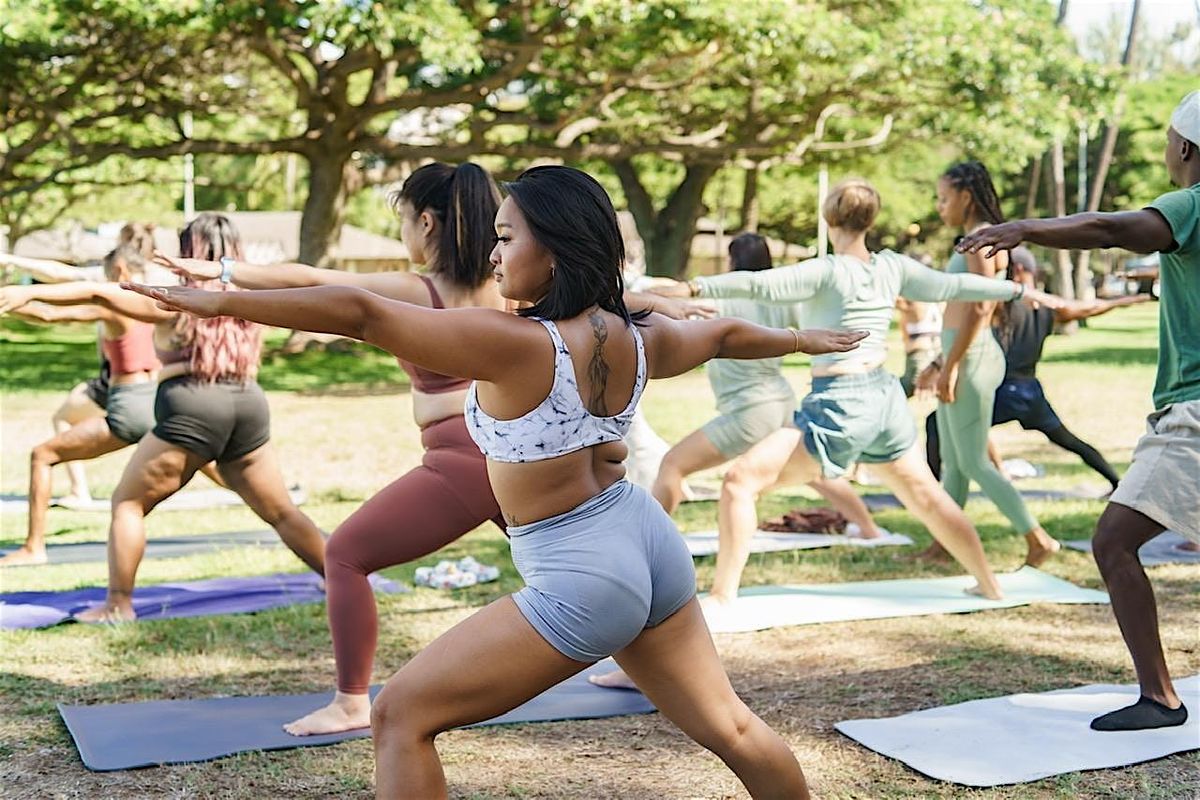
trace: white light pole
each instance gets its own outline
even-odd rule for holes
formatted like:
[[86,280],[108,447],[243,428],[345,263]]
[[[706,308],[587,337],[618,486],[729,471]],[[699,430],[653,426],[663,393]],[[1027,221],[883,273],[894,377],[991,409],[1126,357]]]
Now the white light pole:
[[[195,178],[194,153],[188,152],[184,154],[183,184],[183,205],[184,221],[189,222],[196,217],[195,202]],[[182,129],[185,138],[190,141],[193,134],[193,123],[192,114],[190,110],[182,113]]]
[[828,192],[828,168],[822,164],[819,170],[818,181],[818,194],[817,213],[818,229],[817,233],[818,241],[817,253],[818,257],[825,257],[828,252],[828,225],[823,215],[822,211]]

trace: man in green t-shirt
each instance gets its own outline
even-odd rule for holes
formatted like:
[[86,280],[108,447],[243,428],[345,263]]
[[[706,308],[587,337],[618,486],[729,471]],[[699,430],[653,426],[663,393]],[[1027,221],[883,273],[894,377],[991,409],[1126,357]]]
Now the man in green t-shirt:
[[1200,543],[1200,324],[1200,156],[1200,93],[1186,95],[1174,112],[1167,132],[1164,159],[1171,182],[1182,189],[1162,195],[1140,212],[1084,213],[1053,219],[1016,221],[984,228],[964,238],[957,247],[963,251],[1010,249],[1025,241],[1050,247],[1080,249],[1122,247],[1136,252],[1160,252],[1160,339],[1157,377],[1153,395],[1155,411],[1148,419],[1148,431],[1138,443],[1132,465],[1099,519],[1093,541],[1093,553],[1109,592],[1115,616],[1134,663],[1141,690],[1139,702],[1093,719],[1091,728],[1104,731],[1133,730],[1183,725],[1188,713],[1174,689],[1163,654],[1153,591],[1138,558],[1138,547],[1169,528]]

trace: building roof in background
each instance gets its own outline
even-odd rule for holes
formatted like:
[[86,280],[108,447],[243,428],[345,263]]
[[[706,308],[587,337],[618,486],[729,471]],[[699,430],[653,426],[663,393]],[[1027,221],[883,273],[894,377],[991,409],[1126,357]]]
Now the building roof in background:
[[[14,245],[13,252],[20,256],[55,260],[73,264],[98,263],[116,244],[116,240],[123,223],[104,223],[92,232],[78,225],[68,228],[39,231],[22,237]],[[297,259],[299,252],[301,211],[269,211],[265,212],[223,212],[241,232],[247,260],[256,263],[269,263]],[[331,254],[335,260],[359,261],[366,260],[408,260],[408,250],[400,241],[347,224],[343,226],[341,235]],[[155,230],[156,246],[169,255],[178,254],[178,236],[171,228],[159,228]]]

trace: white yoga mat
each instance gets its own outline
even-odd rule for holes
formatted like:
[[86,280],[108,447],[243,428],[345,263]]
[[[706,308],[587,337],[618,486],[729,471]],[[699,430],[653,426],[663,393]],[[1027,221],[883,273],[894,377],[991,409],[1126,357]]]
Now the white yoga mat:
[[704,484],[688,484],[690,492],[682,499],[682,503],[701,502],[714,502],[720,499],[720,487]]
[[[751,553],[760,553],[825,548],[838,546],[869,547],[912,545],[912,540],[905,535],[882,531],[883,535],[873,539],[863,539],[855,536],[814,533],[790,533],[761,531],[756,532],[751,541]],[[718,552],[718,532],[714,530],[684,533],[684,539],[693,557],[710,556]]]
[[[1183,535],[1170,531],[1166,531],[1144,544],[1138,551],[1139,559],[1144,566],[1151,566],[1165,564],[1200,564],[1200,552],[1181,550],[1179,546],[1189,541]],[[1092,541],[1089,539],[1065,541],[1064,545],[1069,548],[1088,553],[1092,552]]]
[[846,621],[980,611],[1021,606],[1032,603],[1108,604],[1108,596],[1104,592],[1082,588],[1031,567],[1023,567],[1016,572],[997,575],[1005,598],[995,602],[963,592],[976,582],[969,576],[802,585],[787,585],[754,587],[742,590],[734,602],[724,607],[707,607],[704,614],[713,633],[749,632],[779,627]]
[[1200,675],[1177,681],[1175,687],[1189,711],[1189,720],[1182,726],[1145,731],[1101,732],[1090,730],[1089,723],[1096,716],[1135,703],[1140,693],[1136,685],[1094,685],[1035,694],[1022,694],[979,700],[914,712],[891,718],[843,721],[835,724],[837,730],[878,753],[901,761],[915,770],[936,779],[974,787],[986,787],[1022,783],[1071,772],[1121,767],[1200,748]]

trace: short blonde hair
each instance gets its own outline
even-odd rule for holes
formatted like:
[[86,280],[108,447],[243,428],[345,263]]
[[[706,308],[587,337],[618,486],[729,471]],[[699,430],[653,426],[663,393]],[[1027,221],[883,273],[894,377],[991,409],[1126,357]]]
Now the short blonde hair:
[[869,182],[860,178],[850,178],[840,182],[831,190],[822,207],[822,213],[826,221],[830,226],[856,232],[866,231],[872,226],[881,206],[881,199],[879,194]]

